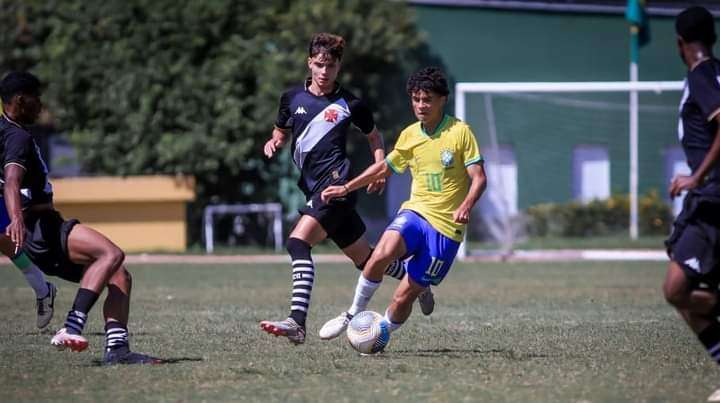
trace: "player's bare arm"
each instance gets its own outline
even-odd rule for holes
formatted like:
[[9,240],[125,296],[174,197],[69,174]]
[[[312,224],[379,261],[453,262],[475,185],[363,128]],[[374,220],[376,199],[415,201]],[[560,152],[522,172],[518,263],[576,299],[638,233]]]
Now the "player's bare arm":
[[[383,136],[376,127],[367,136],[368,141],[375,163],[382,161],[384,161],[385,156]],[[370,183],[367,188],[367,193],[372,193],[377,192],[381,195],[383,193],[386,182],[384,177]]]
[[18,164],[11,163],[4,166],[4,178],[5,182],[4,187],[4,196],[6,205],[10,219],[10,222],[6,229],[6,234],[16,246],[16,252],[24,244],[25,228],[21,205],[20,192],[20,188],[25,172],[25,168]]
[[266,142],[264,146],[264,153],[267,158],[272,158],[279,148],[281,148],[286,144],[288,137],[288,130],[275,127],[274,126],[271,139]]
[[375,163],[369,167],[362,173],[344,185],[329,186],[322,192],[321,197],[324,203],[336,198],[345,196],[349,193],[365,186],[380,179],[384,179],[391,175],[392,173],[386,162],[383,160]]
[[[694,189],[702,184],[705,177],[709,171],[717,162],[720,157],[720,126],[719,126],[710,149],[699,167],[693,175],[678,175],[672,180],[669,191],[671,198],[678,196],[682,191]],[[720,116],[715,116],[714,120],[720,124]]]
[[487,181],[482,164],[471,164],[466,169],[467,173],[471,180],[469,191],[462,203],[453,214],[453,220],[458,223],[468,223],[472,209],[486,188]]

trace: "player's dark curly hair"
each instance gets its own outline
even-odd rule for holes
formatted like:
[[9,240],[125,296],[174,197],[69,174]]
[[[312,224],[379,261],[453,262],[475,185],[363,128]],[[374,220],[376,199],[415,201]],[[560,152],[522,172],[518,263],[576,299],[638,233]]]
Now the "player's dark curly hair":
[[423,91],[432,92],[442,96],[447,96],[449,93],[448,83],[446,78],[442,71],[437,67],[426,67],[411,75],[408,80],[406,87],[406,90],[409,96],[418,91]]
[[9,104],[15,95],[24,94],[40,96],[41,90],[41,84],[38,78],[31,73],[23,71],[14,71],[7,74],[0,82],[0,98],[4,104]]
[[342,60],[343,53],[345,45],[345,40],[340,36],[328,33],[316,33],[311,40],[308,49],[308,54],[311,58],[319,54],[326,54],[337,60]]

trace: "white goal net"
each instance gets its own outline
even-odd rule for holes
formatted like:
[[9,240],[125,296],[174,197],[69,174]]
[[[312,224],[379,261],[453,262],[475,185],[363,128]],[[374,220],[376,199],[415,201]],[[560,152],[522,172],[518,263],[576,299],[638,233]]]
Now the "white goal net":
[[[484,156],[489,186],[472,217],[466,240],[460,252],[460,258],[484,251],[510,251],[529,237],[527,219],[527,209],[541,204],[575,202],[580,205],[618,195],[629,197],[632,211],[633,187],[640,195],[656,192],[664,199],[669,178],[687,169],[677,135],[678,112],[683,82],[596,82],[530,83],[457,83],[455,93],[455,114],[473,128]],[[638,122],[637,141],[631,141],[630,131],[633,115]],[[637,114],[631,113],[630,95],[633,90],[638,94]],[[633,219],[632,212],[626,228],[630,228]],[[632,158],[634,147],[637,158]],[[632,186],[633,176],[637,182]]]

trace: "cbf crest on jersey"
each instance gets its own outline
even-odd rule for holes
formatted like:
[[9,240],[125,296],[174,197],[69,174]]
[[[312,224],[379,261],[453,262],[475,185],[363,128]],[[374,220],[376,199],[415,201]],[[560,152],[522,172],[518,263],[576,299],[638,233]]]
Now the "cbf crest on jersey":
[[443,166],[443,167],[447,168],[451,166],[453,162],[453,155],[452,151],[445,149],[444,148],[441,152],[441,162]]

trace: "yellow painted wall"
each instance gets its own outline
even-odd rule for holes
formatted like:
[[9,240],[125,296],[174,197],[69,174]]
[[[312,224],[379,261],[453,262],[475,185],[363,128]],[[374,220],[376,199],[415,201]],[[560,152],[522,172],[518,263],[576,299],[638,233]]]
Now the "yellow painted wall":
[[77,218],[83,223],[101,232],[127,252],[154,251],[180,252],[186,249],[187,241],[186,204],[195,198],[193,178],[185,177],[145,176],[132,176],[130,177],[110,177],[66,178],[52,180],[55,206],[66,219]]

